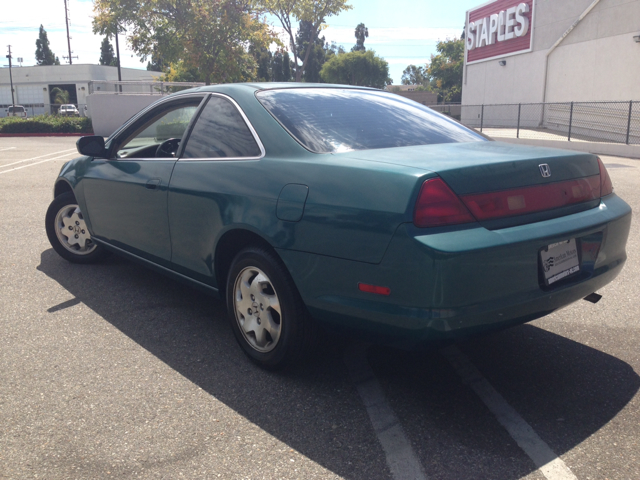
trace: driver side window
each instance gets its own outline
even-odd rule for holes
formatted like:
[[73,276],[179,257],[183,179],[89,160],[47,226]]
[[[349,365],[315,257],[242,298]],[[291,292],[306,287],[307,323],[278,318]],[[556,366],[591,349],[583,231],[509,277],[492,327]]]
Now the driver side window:
[[115,158],[174,158],[181,139],[198,107],[203,98],[195,98],[175,104],[160,106],[133,125],[123,139],[114,149]]

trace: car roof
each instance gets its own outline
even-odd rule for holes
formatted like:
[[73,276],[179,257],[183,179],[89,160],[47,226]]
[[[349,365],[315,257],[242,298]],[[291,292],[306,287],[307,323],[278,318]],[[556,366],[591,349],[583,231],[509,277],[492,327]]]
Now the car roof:
[[311,88],[321,88],[325,89],[330,88],[361,90],[382,91],[371,87],[337,84],[314,83],[294,82],[252,82],[250,83],[236,83],[216,84],[189,89],[174,93],[173,95],[178,95],[187,93],[204,92],[224,93],[245,92],[254,92],[267,90],[282,89]]

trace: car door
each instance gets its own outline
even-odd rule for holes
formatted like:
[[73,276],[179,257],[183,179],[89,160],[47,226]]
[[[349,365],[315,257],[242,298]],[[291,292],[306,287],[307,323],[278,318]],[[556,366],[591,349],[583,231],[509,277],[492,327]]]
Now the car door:
[[233,223],[260,223],[259,219],[248,220],[248,216],[259,216],[261,212],[270,210],[261,203],[268,202],[257,187],[270,183],[255,168],[265,153],[262,143],[237,104],[227,96],[213,93],[200,112],[188,138],[173,173],[169,190],[169,216],[172,241],[172,268],[197,280],[215,286],[213,255],[215,242],[226,225]]
[[187,95],[158,104],[134,121],[107,144],[108,158],[93,158],[83,177],[84,194],[93,236],[114,246],[159,264],[169,266],[171,254],[171,243],[167,213],[167,190],[176,160],[175,155],[181,140],[204,97],[203,95]]

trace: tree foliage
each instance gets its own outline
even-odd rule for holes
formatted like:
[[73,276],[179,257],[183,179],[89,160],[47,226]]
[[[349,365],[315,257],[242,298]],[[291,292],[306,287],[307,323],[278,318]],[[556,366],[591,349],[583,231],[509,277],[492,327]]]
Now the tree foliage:
[[271,81],[278,82],[287,82],[291,81],[292,76],[291,71],[291,61],[288,52],[284,51],[278,51],[273,54],[272,58],[271,67]]
[[[289,37],[290,47],[294,55],[293,59],[294,73],[296,81],[302,81],[303,75],[315,46],[318,37],[326,18],[352,8],[345,0],[257,0],[257,5],[266,12],[270,13],[276,17]],[[308,35],[303,42],[303,50],[299,50],[293,28],[296,22],[309,22]]]
[[55,87],[51,89],[50,96],[53,104],[68,104],[70,101],[70,94],[67,90]]
[[275,33],[252,10],[253,0],[94,0],[94,32],[102,34],[125,29],[129,32],[128,39],[133,50],[145,60],[149,57],[162,60],[163,65],[172,65],[173,72],[169,71],[167,75],[176,76],[178,71],[182,74],[189,72],[205,83],[233,81],[253,78],[256,68],[256,62],[248,52],[248,46],[267,47],[277,41]]
[[154,52],[151,56],[151,60],[147,64],[146,70],[149,71],[164,72],[169,66],[164,61],[162,57],[155,54]]
[[101,55],[99,61],[99,65],[116,66],[118,65],[117,59],[115,55],[113,47],[110,42],[108,36],[105,36],[102,42],[101,47]]
[[378,88],[382,88],[386,85],[391,84],[392,80],[389,76],[389,69],[388,62],[376,55],[373,49],[365,52],[359,51],[338,54],[329,59],[324,65],[321,71],[321,77],[325,82],[332,83],[366,86]]
[[[317,36],[310,49],[308,60],[302,73],[302,79],[306,82],[311,82],[316,83],[321,81],[320,75],[320,71],[325,61],[326,57],[325,38]],[[300,21],[298,31],[296,35],[296,42],[297,50],[306,52],[309,48],[309,40],[313,35],[313,25],[308,21]]]
[[440,100],[447,103],[461,101],[463,69],[464,61],[464,39],[455,39],[451,40],[439,41],[436,47],[438,54],[431,56],[431,60],[426,70],[426,74],[427,78],[430,83],[430,90],[438,94]]
[[368,30],[364,23],[359,23],[355,29],[356,44],[351,51],[366,51],[366,48],[364,46],[365,38],[368,38],[369,34]]
[[36,49],[35,54],[37,65],[41,66],[48,65],[60,65],[60,62],[57,56],[51,50],[46,30],[44,29],[42,23],[39,28],[39,37],[36,41]]
[[426,67],[418,66],[411,64],[403,71],[401,82],[404,85],[419,85],[424,86],[428,85],[428,81],[426,71]]

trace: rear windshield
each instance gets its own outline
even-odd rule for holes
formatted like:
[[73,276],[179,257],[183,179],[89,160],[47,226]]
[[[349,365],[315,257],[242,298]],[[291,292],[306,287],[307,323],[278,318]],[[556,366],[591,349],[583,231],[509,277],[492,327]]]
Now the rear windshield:
[[337,153],[356,150],[448,143],[486,141],[482,136],[418,103],[394,94],[375,91],[323,88],[301,88],[262,91],[257,94],[257,98],[272,115],[306,148],[317,153]]

